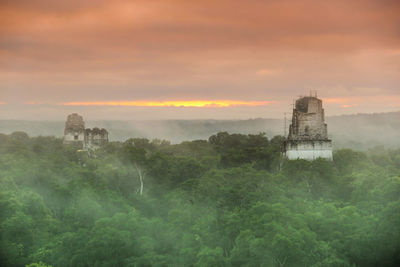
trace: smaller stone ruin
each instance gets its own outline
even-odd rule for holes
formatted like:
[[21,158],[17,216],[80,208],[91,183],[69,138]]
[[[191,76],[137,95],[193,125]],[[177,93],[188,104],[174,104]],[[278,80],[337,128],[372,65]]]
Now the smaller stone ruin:
[[64,144],[76,144],[81,145],[82,148],[86,150],[91,149],[93,150],[98,148],[102,145],[108,142],[108,131],[105,129],[100,129],[96,127],[92,129],[88,128],[85,128],[85,123],[82,116],[81,116],[76,113],[68,115],[67,120],[65,124],[64,137]]
[[85,147],[92,149],[98,148],[99,147],[105,143],[108,142],[108,133],[106,129],[100,129],[96,127],[92,129],[85,129]]

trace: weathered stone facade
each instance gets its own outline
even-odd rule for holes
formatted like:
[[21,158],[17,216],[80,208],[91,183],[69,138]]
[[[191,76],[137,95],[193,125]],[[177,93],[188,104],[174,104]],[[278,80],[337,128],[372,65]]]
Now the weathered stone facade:
[[311,97],[302,97],[296,101],[293,111],[292,122],[289,128],[289,134],[284,146],[284,150],[285,156],[289,159],[300,159],[313,160],[317,158],[323,158],[332,160],[332,141],[328,139],[327,125],[325,122],[325,117],[324,110],[322,107],[322,101],[316,97],[309,96]]
[[103,129],[100,129],[96,127],[92,129],[89,129],[89,128],[85,130],[85,147],[92,149],[96,148],[102,145],[107,142],[108,142],[108,134],[107,130]]
[[100,129],[96,127],[92,129],[89,128],[85,129],[85,124],[82,116],[81,116],[76,113],[68,115],[67,120],[65,124],[64,137],[64,144],[77,144],[81,145],[83,149],[96,149],[108,141],[108,131],[105,129]]
[[67,120],[65,124],[64,137],[64,142],[65,144],[78,143],[83,143],[85,140],[85,124],[83,120],[83,117],[77,114],[78,113],[74,113],[69,115],[68,114]]

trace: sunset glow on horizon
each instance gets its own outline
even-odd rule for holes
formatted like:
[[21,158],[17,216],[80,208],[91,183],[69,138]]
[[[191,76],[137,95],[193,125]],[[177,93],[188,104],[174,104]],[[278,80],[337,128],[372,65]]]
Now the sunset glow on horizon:
[[58,104],[65,106],[125,106],[148,107],[191,107],[210,108],[208,107],[217,108],[237,106],[263,106],[268,105],[275,102],[273,101],[248,101],[226,100],[180,100],[176,101],[172,100],[170,101],[109,101],[87,102],[71,102]]
[[[125,0],[57,1],[52,0],[8,1],[0,3],[0,117],[20,119],[62,119],[67,112],[87,110],[97,119],[118,119],[122,116],[149,118],[217,118],[226,119],[268,117],[281,118],[284,113],[291,112],[291,105],[294,99],[313,90],[323,99],[327,116],[346,114],[395,112],[400,110],[400,0],[345,0],[331,1],[303,0],[261,1],[257,0],[185,1],[170,0],[160,1]],[[178,107],[188,107],[184,112]]]

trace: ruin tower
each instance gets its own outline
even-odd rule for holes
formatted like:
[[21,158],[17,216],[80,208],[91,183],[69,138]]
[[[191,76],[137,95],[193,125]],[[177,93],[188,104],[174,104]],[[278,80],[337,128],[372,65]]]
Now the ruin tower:
[[64,137],[64,144],[78,144],[85,150],[94,150],[98,148],[102,145],[108,142],[108,131],[105,129],[100,129],[96,127],[92,129],[89,128],[85,129],[85,123],[82,116],[81,116],[76,113],[68,115],[67,120],[65,124]]
[[96,127],[92,129],[89,129],[89,128],[85,130],[85,137],[84,148],[91,149],[95,149],[108,142],[108,132],[105,128],[100,129]]
[[67,120],[65,124],[64,137],[64,143],[68,144],[77,143],[83,143],[85,139],[85,124],[83,120],[83,117],[77,114],[78,113],[74,113],[69,115],[68,114]]
[[284,152],[286,157],[291,160],[296,159],[300,159],[313,160],[319,158],[324,158],[329,160],[333,160],[332,151],[332,141],[328,139],[327,125],[325,122],[325,117],[324,110],[322,106],[322,101],[316,97],[311,96],[309,97],[301,97],[296,102],[293,111],[292,122],[289,128],[289,134],[284,145]]

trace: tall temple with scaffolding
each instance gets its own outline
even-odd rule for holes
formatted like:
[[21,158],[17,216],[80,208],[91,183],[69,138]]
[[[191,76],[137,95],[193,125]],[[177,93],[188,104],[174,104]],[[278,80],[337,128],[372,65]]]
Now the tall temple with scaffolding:
[[322,104],[322,100],[318,99],[316,95],[311,95],[309,96],[301,97],[297,99],[294,105],[291,124],[289,128],[289,133],[287,138],[284,143],[284,155],[287,159],[292,160],[298,159],[313,160],[320,158],[331,160],[333,159],[332,146],[332,141],[328,137],[327,125],[325,122],[325,116]]

